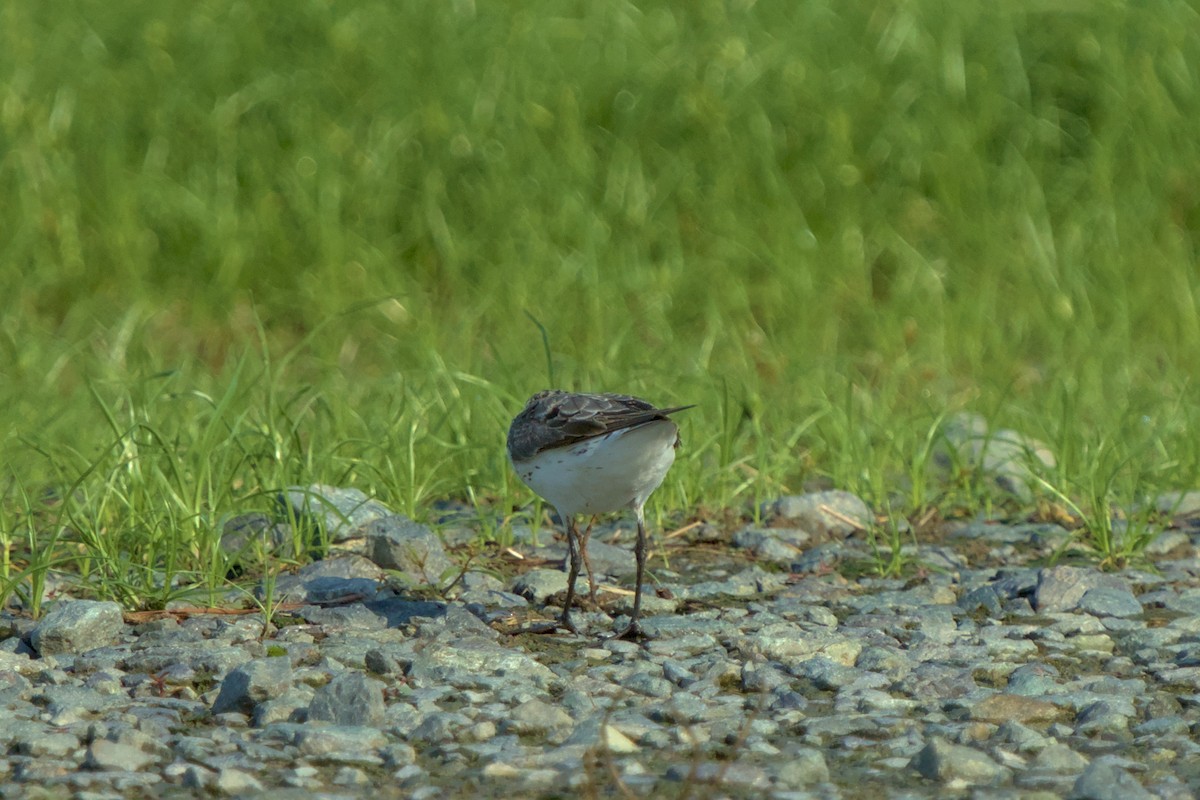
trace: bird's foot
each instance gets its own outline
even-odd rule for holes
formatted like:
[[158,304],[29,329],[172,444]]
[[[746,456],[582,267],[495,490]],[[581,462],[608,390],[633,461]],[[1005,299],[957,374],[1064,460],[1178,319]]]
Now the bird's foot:
[[626,639],[635,639],[640,640],[645,638],[645,634],[637,620],[631,620],[629,623],[612,634],[603,639],[607,641]]

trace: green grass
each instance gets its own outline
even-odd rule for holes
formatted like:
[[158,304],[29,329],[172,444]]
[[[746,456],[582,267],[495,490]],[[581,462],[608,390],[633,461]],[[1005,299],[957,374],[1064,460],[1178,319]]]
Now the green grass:
[[129,605],[147,606],[225,582],[216,536],[229,514],[271,507],[279,487],[320,481],[355,486],[420,519],[436,498],[465,498],[486,518],[514,519],[531,499],[505,466],[504,428],[530,392],[548,386],[633,392],[662,403],[698,403],[682,419],[687,449],[653,504],[655,515],[753,509],[759,500],[816,483],[851,489],[892,514],[1021,512],[967,471],[942,480],[927,465],[942,420],[964,408],[1048,442],[1058,458],[1042,495],[1074,502],[1104,558],[1126,546],[1104,533],[1111,505],[1130,513],[1160,490],[1195,488],[1200,467],[1200,422],[1193,383],[1200,357],[1200,138],[1200,43],[1195,2],[1008,3],[984,9],[933,0],[888,3],[602,2],[572,3],[82,2],[0,6],[0,387],[4,593],[39,594],[37,577],[64,567]]

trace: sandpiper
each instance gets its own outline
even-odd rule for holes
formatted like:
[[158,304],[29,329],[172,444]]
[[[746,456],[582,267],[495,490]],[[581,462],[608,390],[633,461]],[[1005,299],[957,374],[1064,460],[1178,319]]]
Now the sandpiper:
[[[644,506],[651,493],[662,483],[680,444],[678,428],[669,415],[693,406],[657,408],[647,401],[621,394],[590,394],[551,390],[535,393],[512,422],[507,437],[508,456],[516,472],[526,485],[557,509],[567,526],[569,563],[567,591],[560,624],[576,633],[570,616],[581,560],[587,568],[591,600],[595,602],[596,585],[587,553],[588,539],[597,514],[632,508],[637,524],[635,595],[630,623],[615,638],[637,631],[647,546]],[[581,535],[575,519],[580,513],[592,516],[587,528]]]

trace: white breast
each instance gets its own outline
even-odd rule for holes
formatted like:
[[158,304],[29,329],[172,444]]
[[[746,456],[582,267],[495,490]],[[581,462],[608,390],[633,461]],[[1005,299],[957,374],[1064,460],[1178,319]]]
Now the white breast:
[[662,482],[675,457],[674,446],[677,436],[677,427],[673,422],[663,419],[599,436],[571,446],[544,451],[525,461],[512,463],[516,472],[530,488],[554,506],[561,515],[605,513],[643,505],[649,496]]

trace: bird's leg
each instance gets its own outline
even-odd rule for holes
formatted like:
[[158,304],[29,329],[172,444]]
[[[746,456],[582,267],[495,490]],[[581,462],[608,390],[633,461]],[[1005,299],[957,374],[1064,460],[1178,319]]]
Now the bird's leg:
[[641,595],[647,552],[647,537],[644,518],[644,508],[638,505],[635,509],[637,520],[638,535],[635,547],[636,567],[636,577],[634,603],[629,624],[611,637],[614,639],[619,639],[631,635],[637,636],[641,633],[639,623]]
[[590,536],[597,515],[593,515],[589,523],[580,540],[580,550],[582,559],[588,576],[589,584],[589,599],[593,606],[597,605],[596,596],[597,587],[587,548]]
[[574,599],[575,585],[580,569],[580,557],[577,540],[579,535],[574,515],[567,517],[568,560],[569,558],[567,591],[560,622],[563,627],[574,633],[579,633],[570,619],[570,612]]

